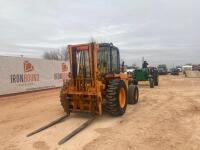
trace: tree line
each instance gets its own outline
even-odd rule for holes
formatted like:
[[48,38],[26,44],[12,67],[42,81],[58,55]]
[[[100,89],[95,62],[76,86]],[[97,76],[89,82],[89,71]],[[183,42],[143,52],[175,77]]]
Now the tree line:
[[67,49],[63,47],[63,48],[58,49],[49,51],[45,51],[43,55],[44,60],[45,59],[52,60],[61,60],[65,61],[70,60],[68,58],[68,54]]
[[[68,61],[69,59],[69,55],[67,49],[67,47],[62,47],[62,48],[55,50],[48,51],[44,52],[43,57],[44,59],[53,60],[59,60]],[[89,39],[89,43],[94,42],[98,43],[97,42],[97,40],[92,37]]]

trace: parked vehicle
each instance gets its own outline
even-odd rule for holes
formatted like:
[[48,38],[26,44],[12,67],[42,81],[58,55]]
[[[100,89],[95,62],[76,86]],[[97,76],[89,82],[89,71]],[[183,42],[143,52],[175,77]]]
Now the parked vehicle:
[[171,75],[179,75],[179,69],[177,68],[172,68],[171,71]]
[[136,69],[132,75],[134,80],[133,81],[135,85],[137,85],[139,81],[148,81],[149,83],[150,88],[154,88],[154,86],[158,86],[159,79],[158,72],[157,68],[153,67],[148,67],[150,68],[144,68]]
[[168,74],[168,70],[166,65],[164,64],[160,64],[162,65],[158,65],[157,69],[158,67],[158,71],[159,75],[167,75]]

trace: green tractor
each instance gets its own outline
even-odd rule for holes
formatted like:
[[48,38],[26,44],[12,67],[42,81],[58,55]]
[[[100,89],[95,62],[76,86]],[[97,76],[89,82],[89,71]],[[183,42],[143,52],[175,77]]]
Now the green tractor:
[[154,88],[154,86],[158,86],[159,80],[158,72],[157,68],[153,67],[149,68],[145,68],[137,69],[133,72],[132,76],[133,74],[133,80],[134,78],[133,82],[136,86],[137,85],[139,81],[148,81],[150,86],[150,88]]
[[129,81],[132,82],[133,82],[134,85],[138,85],[138,82],[141,81],[149,81],[150,88],[154,88],[154,86],[158,86],[159,78],[159,76],[157,68],[153,67],[147,67],[148,65],[147,61],[143,61],[142,68],[138,69],[138,68],[136,69],[132,72],[129,73],[133,76],[133,81]]

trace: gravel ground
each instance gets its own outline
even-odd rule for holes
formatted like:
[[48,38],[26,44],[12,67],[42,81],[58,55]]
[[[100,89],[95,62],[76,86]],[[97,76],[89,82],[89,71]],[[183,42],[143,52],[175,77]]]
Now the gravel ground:
[[190,150],[200,150],[200,78],[186,78],[183,76],[160,76],[160,85],[151,90],[146,82],[139,84],[140,98],[138,105],[129,105],[125,114],[121,117],[113,117],[106,114],[97,118],[91,125],[69,141],[61,146],[57,145],[57,142],[75,128],[87,119],[85,116],[77,114],[72,114],[70,118],[36,135],[27,138],[26,134],[39,127],[51,121],[64,114],[59,102],[59,89],[38,92],[5,97],[0,97],[0,149],[5,150],[19,150],[26,149],[49,150],[95,150],[100,150],[104,149],[115,150]]

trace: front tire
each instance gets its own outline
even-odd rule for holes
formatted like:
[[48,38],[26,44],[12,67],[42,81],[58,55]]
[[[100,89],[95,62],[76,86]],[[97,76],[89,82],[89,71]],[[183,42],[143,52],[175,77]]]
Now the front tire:
[[108,87],[106,91],[106,95],[105,110],[110,114],[114,116],[120,116],[124,114],[126,110],[127,102],[127,89],[125,84],[123,80],[117,79],[113,79],[115,80],[110,81],[108,85]]

